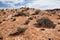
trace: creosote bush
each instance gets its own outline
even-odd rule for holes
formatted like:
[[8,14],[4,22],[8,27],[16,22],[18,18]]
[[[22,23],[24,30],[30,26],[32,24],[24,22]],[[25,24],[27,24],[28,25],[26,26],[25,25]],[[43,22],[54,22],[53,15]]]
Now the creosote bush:
[[29,7],[27,7],[26,10],[29,10]]
[[27,28],[23,27],[18,27],[17,30],[18,31],[12,34],[9,34],[9,36],[16,36],[25,32]]
[[16,12],[18,13],[14,16],[26,16],[26,13],[22,12]]
[[45,28],[55,28],[56,25],[48,18],[44,17],[42,17],[42,18],[37,20],[37,25],[41,26]]
[[3,12],[3,15],[7,14],[5,13],[7,12]]
[[57,31],[60,32],[60,30]]
[[27,28],[23,27],[18,27],[17,30],[19,33],[23,33]]
[[0,37],[0,40],[3,40],[3,37]]
[[27,19],[32,20],[33,20],[33,17],[30,17]]
[[14,17],[10,18],[13,20],[11,21],[16,21],[16,18]]
[[26,20],[24,24],[25,25],[29,24],[30,20]]
[[1,33],[0,34],[0,40],[3,40],[3,37]]
[[0,25],[2,23],[0,20]]
[[31,14],[33,15],[35,15],[39,14],[40,10],[36,10],[35,13]]
[[4,10],[5,9],[1,9],[2,13]]

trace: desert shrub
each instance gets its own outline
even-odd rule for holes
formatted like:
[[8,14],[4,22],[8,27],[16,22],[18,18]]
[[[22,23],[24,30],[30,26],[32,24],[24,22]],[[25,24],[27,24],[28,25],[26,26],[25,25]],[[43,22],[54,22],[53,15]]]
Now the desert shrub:
[[3,15],[7,14],[5,13],[7,12],[3,12]]
[[0,40],[3,40],[3,37],[0,37]]
[[41,29],[43,31],[46,29]]
[[60,13],[58,13],[59,18],[60,17]]
[[17,32],[13,33],[14,34],[9,34],[9,36],[16,36],[25,32],[27,28],[19,27],[17,28]]
[[49,19],[45,17],[41,17],[43,18],[37,20],[37,25],[38,25],[49,28],[55,28],[55,24]]
[[59,21],[58,24],[60,24]]
[[36,10],[32,15],[36,15],[39,14],[40,10]]
[[17,9],[14,10],[17,11]]
[[27,28],[23,27],[18,27],[17,30],[19,33],[23,33]]
[[29,10],[29,7],[27,7],[26,10]]
[[3,21],[6,21],[4,18]]
[[26,20],[24,24],[25,25],[29,24],[30,20]]
[[11,21],[16,21],[16,18],[14,17],[10,18],[13,20]]
[[26,13],[22,12],[16,12],[18,13],[14,16],[26,16]]
[[56,11],[53,11],[52,14],[56,14]]
[[11,9],[11,13],[13,10],[14,9]]
[[32,20],[33,20],[33,17],[30,17],[27,19]]
[[60,24],[60,20],[58,20],[58,24]]
[[57,31],[60,32],[60,30]]
[[5,9],[1,9],[2,13],[4,10]]
[[14,17],[13,21],[17,20],[15,19]]
[[60,18],[59,16],[57,19],[58,21]]
[[51,38],[48,38],[48,40],[51,40]]
[[3,40],[3,37],[0,31],[0,40]]
[[2,23],[0,20],[0,25]]

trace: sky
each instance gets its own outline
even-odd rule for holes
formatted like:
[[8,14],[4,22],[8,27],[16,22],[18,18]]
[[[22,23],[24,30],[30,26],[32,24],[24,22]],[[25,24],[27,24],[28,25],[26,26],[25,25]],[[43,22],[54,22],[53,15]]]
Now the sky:
[[5,8],[15,8],[26,7],[24,6],[32,8],[43,9],[44,10],[45,9],[49,9],[60,8],[60,0],[0,0],[0,9]]

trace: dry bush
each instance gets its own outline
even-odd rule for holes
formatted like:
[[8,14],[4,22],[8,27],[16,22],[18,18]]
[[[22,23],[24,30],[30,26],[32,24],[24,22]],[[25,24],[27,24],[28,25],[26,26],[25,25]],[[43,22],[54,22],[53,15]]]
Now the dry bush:
[[46,28],[55,28],[56,25],[49,19],[45,17],[41,17],[43,18],[37,20],[37,25],[42,26]]
[[32,15],[36,15],[39,14],[40,10],[36,10]]
[[13,20],[11,21],[16,21],[16,18],[14,17],[10,18]]
[[26,13],[22,12],[16,12],[18,13],[14,16],[26,16]]
[[7,14],[5,13],[7,12],[3,12],[3,15]]
[[22,27],[18,27],[17,30],[18,31],[12,34],[9,34],[9,36],[16,36],[20,34],[23,34],[26,30],[28,28]]
[[23,33],[27,28],[23,27],[18,27],[17,30],[19,33]]
[[0,25],[2,23],[0,20]]
[[29,24],[30,20],[26,20],[24,24],[25,25]]
[[27,19],[32,20],[33,20],[33,17],[30,17]]
[[26,10],[29,10],[29,7],[27,7]]
[[0,34],[0,40],[3,40],[3,37],[1,33]]
[[5,9],[1,9],[2,13],[4,10]]

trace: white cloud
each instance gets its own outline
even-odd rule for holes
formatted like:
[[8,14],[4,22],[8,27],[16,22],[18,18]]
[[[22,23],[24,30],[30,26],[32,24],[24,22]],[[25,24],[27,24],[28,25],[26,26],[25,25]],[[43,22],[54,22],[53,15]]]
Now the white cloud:
[[0,0],[1,2],[6,3],[10,3],[10,2],[14,4],[21,2],[20,3],[24,2],[24,0],[23,0]]
[[[60,8],[60,0],[31,0],[31,2],[28,1],[30,0],[0,0],[0,2],[5,3],[3,4],[7,4],[11,7],[8,8],[16,8],[20,7],[25,6],[29,7],[34,8],[47,9],[56,8]],[[24,5],[15,6],[15,4],[21,3],[19,4],[21,4],[25,2],[27,1],[29,2]]]
[[[23,0],[0,0],[0,2],[4,3],[2,4],[7,4],[8,7],[8,5],[11,6],[6,8],[16,8],[15,4],[19,3],[23,3],[25,1]],[[3,8],[3,7],[2,6],[2,8]]]
[[60,1],[56,0],[34,0],[33,2],[26,4],[26,6],[35,8],[46,9],[56,8],[60,8]]

